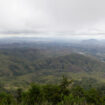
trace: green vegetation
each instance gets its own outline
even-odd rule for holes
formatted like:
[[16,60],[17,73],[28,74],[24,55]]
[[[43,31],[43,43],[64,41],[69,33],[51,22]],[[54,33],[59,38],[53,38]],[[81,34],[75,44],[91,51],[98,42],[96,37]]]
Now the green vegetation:
[[[104,51],[103,53],[104,49],[100,53],[92,48],[92,49],[82,45],[84,48],[81,47],[77,45],[72,46],[68,45],[67,46],[63,45],[51,44],[45,43],[47,44],[41,44],[35,43],[37,44],[26,44],[20,45],[22,44],[5,45],[0,47],[0,105],[105,105],[105,72]],[[66,77],[63,76],[63,79],[61,80],[61,75],[65,75]],[[98,53],[101,56],[97,56]]]
[[[60,84],[46,84],[42,85],[33,83],[33,84],[29,85],[31,86],[26,90],[24,90],[24,91],[20,88],[14,91],[8,91],[6,92],[5,90],[1,92],[0,93],[0,105],[105,105],[105,86],[97,86],[101,88],[90,88],[86,89],[82,87],[74,81],[73,80],[69,80],[65,77],[63,75],[63,79],[58,83]],[[87,84],[86,82],[85,84]]]
[[7,89],[15,88],[24,87],[28,86],[31,82],[34,82],[43,84],[50,83],[55,84],[53,83],[58,83],[61,78],[62,75],[66,75],[69,79],[72,78],[76,80],[80,80],[85,77],[88,78],[92,78],[97,80],[100,82],[105,82],[105,63],[100,61],[95,58],[91,56],[91,57],[88,56],[75,53],[66,53],[59,49],[60,50],[55,51],[51,49],[47,49],[23,48],[10,48],[8,49],[1,49],[0,52],[0,81],[4,86]]

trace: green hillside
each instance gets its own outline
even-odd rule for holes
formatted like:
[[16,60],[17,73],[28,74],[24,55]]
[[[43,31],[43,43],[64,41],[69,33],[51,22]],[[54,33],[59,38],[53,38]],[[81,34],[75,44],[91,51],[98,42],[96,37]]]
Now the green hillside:
[[75,72],[73,73],[82,72],[86,72],[101,71],[105,71],[105,63],[101,62],[96,59],[92,58],[79,54],[73,53],[69,55],[56,57],[46,57],[39,53],[32,50],[33,51],[30,51],[24,52],[20,50],[21,51],[19,51],[15,53],[14,51],[14,55],[9,54],[3,54],[5,53],[0,54],[0,75],[3,76],[18,76],[28,74],[26,73],[39,72],[45,70],[51,70],[51,72]]
[[54,70],[64,72],[62,71],[67,72],[85,72],[100,71],[105,71],[105,63],[101,62],[96,59],[91,57],[91,58],[84,55],[73,53],[72,54],[64,56],[49,58],[41,60],[39,60],[35,62],[32,63],[36,65],[34,66],[38,68],[36,69],[52,69]]
[[24,86],[32,82],[45,83],[56,83],[60,79],[62,75],[66,75],[70,78],[80,79],[84,77],[90,77],[94,78],[98,80],[104,81],[105,65],[105,63],[98,60],[93,57],[88,57],[88,56],[75,53],[71,53],[67,55],[54,56],[54,52],[53,55],[47,56],[47,55],[46,51],[42,51],[38,49],[4,49],[0,51],[0,81],[6,84],[6,88],[12,86],[19,86],[24,85]]

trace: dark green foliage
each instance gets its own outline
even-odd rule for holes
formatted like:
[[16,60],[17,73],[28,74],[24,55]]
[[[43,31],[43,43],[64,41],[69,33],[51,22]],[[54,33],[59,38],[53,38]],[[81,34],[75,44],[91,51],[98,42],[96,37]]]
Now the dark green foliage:
[[[30,90],[29,88],[28,92],[24,93],[23,97],[24,101],[24,104],[27,105],[39,105],[43,102],[44,98],[43,92],[40,86],[35,84],[32,84]],[[31,98],[30,99],[30,97],[31,97]]]
[[[96,89],[94,88],[89,88],[88,90],[83,88],[79,86],[74,85],[70,84],[74,81],[71,80],[70,82],[66,77],[63,77],[62,81],[57,85],[51,85],[45,84],[47,85],[32,84],[28,90],[24,91],[23,91],[20,89],[17,90],[15,94],[15,95],[12,93],[4,92],[0,93],[0,105],[105,105],[105,94],[100,94],[102,90],[101,89],[101,88]],[[105,89],[104,86],[103,89]]]
[[55,105],[56,104],[62,100],[62,96],[60,87],[55,85],[56,86],[52,85],[45,85],[43,88],[45,99],[49,102],[50,102]]
[[74,96],[74,97],[78,97],[76,96],[80,97],[84,97],[85,93],[84,94],[84,89],[79,86],[77,86],[73,88],[72,87],[71,92]]
[[14,99],[12,95],[8,93],[9,94],[2,92],[4,93],[0,93],[0,105],[13,105],[14,101]]
[[62,92],[62,97],[63,99],[65,95],[66,96],[70,94],[70,90],[68,88],[73,81],[71,79],[70,81],[66,78],[68,77],[63,76],[63,78],[60,84],[61,94]]
[[22,101],[22,89],[20,87],[18,90],[17,88],[16,95],[17,104],[20,104]]
[[61,82],[60,86],[62,90],[66,89],[73,81],[72,80],[70,81],[66,78],[68,77],[63,76],[63,78]]
[[102,105],[103,102],[101,101],[103,101],[102,98],[101,94],[95,89],[91,89],[87,91],[86,91],[85,95],[87,96],[85,96],[88,103],[91,103],[97,105]]

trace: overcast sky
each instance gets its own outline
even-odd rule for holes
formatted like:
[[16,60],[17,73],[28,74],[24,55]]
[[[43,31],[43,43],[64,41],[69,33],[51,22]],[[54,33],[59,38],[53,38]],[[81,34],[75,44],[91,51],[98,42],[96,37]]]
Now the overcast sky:
[[67,34],[70,35],[104,35],[105,33],[105,0],[0,0],[0,33],[5,34],[19,34],[23,33],[27,34],[34,33],[57,33],[63,35]]

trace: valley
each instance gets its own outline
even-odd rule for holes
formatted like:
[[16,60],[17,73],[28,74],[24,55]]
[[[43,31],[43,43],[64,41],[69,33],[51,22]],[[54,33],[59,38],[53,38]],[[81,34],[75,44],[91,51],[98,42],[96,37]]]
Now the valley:
[[[92,47],[91,44],[86,47],[87,45],[83,44],[82,45],[83,41],[82,42],[74,43],[70,43],[62,42],[64,43],[58,42],[60,43],[54,42],[49,42],[45,43],[45,42],[20,43],[21,42],[6,44],[1,44],[0,47],[0,80],[2,84],[4,84],[5,87],[9,89],[15,87],[20,87],[24,86],[24,87],[33,82],[42,83],[40,84],[47,83],[57,83],[62,77],[64,75],[71,79],[71,78],[75,80],[82,80],[82,78],[91,78],[95,79],[100,82],[105,82],[105,72],[104,53],[104,46],[98,47],[99,48],[93,47],[97,44],[95,42]],[[101,53],[101,57],[97,54]]]

